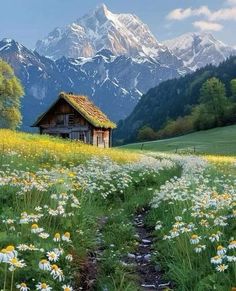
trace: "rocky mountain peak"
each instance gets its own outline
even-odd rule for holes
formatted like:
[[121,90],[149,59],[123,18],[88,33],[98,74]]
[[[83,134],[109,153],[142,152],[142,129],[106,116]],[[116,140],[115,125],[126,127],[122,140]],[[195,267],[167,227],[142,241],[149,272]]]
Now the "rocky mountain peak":
[[107,6],[103,3],[99,5],[96,7],[96,8],[94,12],[96,13],[94,14],[102,14],[107,16],[110,12]]
[[97,51],[104,49],[108,49],[115,55],[125,55],[134,57],[138,56],[149,57],[149,56],[158,57],[164,52],[165,54],[165,58],[168,53],[169,58],[173,56],[164,45],[160,44],[150,30],[148,26],[141,21],[138,17],[132,14],[123,13],[121,14],[112,13],[103,3],[93,11],[73,22],[65,27],[60,28],[56,28],[44,39],[37,42],[36,49],[40,54],[47,56],[53,59],[58,59],[63,56],[74,58],[85,57],[93,57]]
[[216,39],[211,33],[205,32],[190,32],[173,39],[165,41],[164,43],[177,57],[181,58],[184,62],[185,66],[189,67],[194,70],[206,66],[207,64],[211,64],[216,65],[225,60],[230,56],[236,54],[236,50],[233,48]]
[[8,38],[5,38],[0,41],[0,51],[17,51],[19,52],[21,50],[22,46],[12,39]]

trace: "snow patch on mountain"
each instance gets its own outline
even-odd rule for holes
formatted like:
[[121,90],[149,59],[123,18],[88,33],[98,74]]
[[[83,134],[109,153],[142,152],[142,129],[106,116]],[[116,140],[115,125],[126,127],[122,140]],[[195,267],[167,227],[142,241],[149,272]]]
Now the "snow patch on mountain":
[[10,63],[25,89],[25,95],[22,106],[23,118],[23,126],[28,128],[34,121],[38,115],[48,108],[58,95],[60,91],[64,91],[87,95],[91,98],[93,102],[101,108],[112,120],[117,121],[125,118],[130,114],[142,95],[162,81],[167,79],[179,77],[179,67],[174,63],[166,66],[153,58],[137,56],[133,57],[122,55],[118,56],[108,49],[101,50],[92,57],[81,57],[76,59],[63,57],[55,61],[40,55],[36,52],[28,49],[13,40],[9,41],[4,40],[0,42],[0,57]]

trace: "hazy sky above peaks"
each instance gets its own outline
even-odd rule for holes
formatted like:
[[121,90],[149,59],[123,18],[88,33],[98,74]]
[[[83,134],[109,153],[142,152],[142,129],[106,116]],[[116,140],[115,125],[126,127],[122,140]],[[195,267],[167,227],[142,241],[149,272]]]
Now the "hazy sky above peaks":
[[103,2],[113,13],[132,13],[137,15],[142,21],[148,25],[155,36],[160,41],[176,37],[184,33],[194,31],[210,31],[217,38],[228,44],[236,46],[236,0],[211,0],[207,1],[199,0],[109,0],[105,1],[89,0],[86,1],[82,0],[0,0],[0,9],[1,13],[0,20],[0,39],[5,38],[12,38],[26,46],[33,49],[37,40],[41,39],[44,37],[56,27],[69,24],[95,8]]

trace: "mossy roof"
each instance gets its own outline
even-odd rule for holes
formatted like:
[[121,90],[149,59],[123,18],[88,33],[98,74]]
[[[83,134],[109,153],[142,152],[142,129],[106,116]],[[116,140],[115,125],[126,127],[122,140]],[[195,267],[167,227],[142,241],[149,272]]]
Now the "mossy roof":
[[[96,106],[85,96],[81,95],[68,94],[63,92],[59,94],[59,98],[56,102],[61,99],[65,100],[79,113],[90,123],[94,126],[96,127],[107,128],[116,128],[116,124],[109,120],[109,118]],[[37,126],[37,125],[47,113],[55,104],[55,102],[52,107],[40,117],[39,118],[33,126]]]

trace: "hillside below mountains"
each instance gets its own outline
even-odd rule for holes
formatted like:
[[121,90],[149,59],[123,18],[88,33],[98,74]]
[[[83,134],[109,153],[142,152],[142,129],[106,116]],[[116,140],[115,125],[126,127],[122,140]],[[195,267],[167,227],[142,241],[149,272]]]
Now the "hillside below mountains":
[[119,123],[118,129],[114,132],[114,137],[117,142],[124,142],[126,143],[136,141],[138,130],[144,126],[149,126],[155,130],[161,129],[169,119],[174,120],[180,116],[184,116],[190,113],[192,107],[198,103],[200,94],[200,90],[204,82],[211,77],[218,77],[226,86],[227,95],[230,96],[230,81],[236,78],[236,58],[235,56],[228,59],[217,67],[212,65],[209,65],[192,73],[178,79],[168,80],[160,84],[156,87],[148,91],[141,99],[129,117]]

